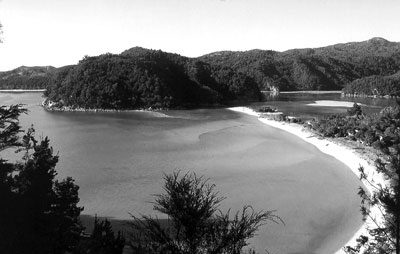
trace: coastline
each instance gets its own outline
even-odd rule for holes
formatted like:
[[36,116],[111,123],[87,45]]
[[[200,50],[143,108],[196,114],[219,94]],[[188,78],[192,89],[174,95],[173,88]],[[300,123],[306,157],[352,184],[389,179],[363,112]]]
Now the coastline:
[[342,91],[340,90],[325,91],[321,91],[315,90],[313,91],[282,91],[279,93],[286,94],[300,93],[317,94],[324,94],[335,93],[339,94],[340,93],[341,95]]
[[29,93],[36,92],[43,92],[47,90],[45,89],[0,89],[0,93],[25,93],[25,92]]
[[[263,123],[272,127],[277,128],[292,134],[305,141],[313,145],[322,152],[335,158],[344,164],[358,177],[360,177],[359,167],[361,166],[364,168],[364,172],[368,175],[368,180],[385,185],[385,179],[375,171],[372,158],[366,158],[345,144],[333,142],[333,140],[327,139],[322,139],[318,137],[311,132],[304,129],[304,127],[298,124],[272,120],[260,117],[261,114],[247,107],[232,107],[227,109],[229,110],[257,117]],[[367,227],[371,221],[367,220],[355,234],[338,250],[333,254],[345,254],[343,247],[348,246],[355,246],[357,243],[357,238],[361,235],[367,235]],[[371,216],[376,217],[380,215],[377,209],[371,209]],[[363,186],[372,194],[372,188],[368,184]]]
[[[310,94],[329,94],[334,93],[338,94],[343,92],[340,90],[326,90],[322,91],[318,90],[306,90],[304,91],[279,91],[278,94],[291,94],[295,93]],[[273,93],[277,93],[276,92],[267,90],[264,90],[260,92],[269,93],[269,92]]]
[[[46,98],[42,101],[41,105],[43,109],[47,111],[64,112],[157,112],[163,110],[167,110],[165,109],[148,107],[150,108],[129,109],[110,109],[92,108],[88,108],[76,107],[60,105],[57,103],[52,101],[47,98]],[[162,114],[166,116],[168,115]]]

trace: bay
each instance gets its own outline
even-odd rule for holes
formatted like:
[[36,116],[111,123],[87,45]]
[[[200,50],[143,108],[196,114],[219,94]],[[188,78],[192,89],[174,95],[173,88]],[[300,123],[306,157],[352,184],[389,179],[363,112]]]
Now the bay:
[[352,236],[362,223],[359,211],[360,200],[356,193],[360,183],[345,165],[292,135],[260,123],[256,118],[222,109],[208,109],[156,112],[47,112],[40,107],[41,95],[37,93],[25,93],[21,94],[1,93],[0,104],[25,103],[30,113],[21,117],[21,123],[25,128],[33,124],[37,131],[36,136],[48,136],[55,151],[59,153],[60,159],[57,169],[59,178],[73,177],[80,188],[80,205],[85,207],[84,214],[112,217],[116,219],[130,219],[129,213],[158,215],[152,209],[153,194],[162,193],[163,175],[178,170],[183,172],[192,171],[214,183],[221,196],[227,197],[220,209],[227,211],[230,207],[233,211],[240,210],[243,205],[252,205],[255,210],[274,210],[284,220],[285,225],[269,224],[261,228],[258,234],[251,242],[260,253],[266,249],[272,253],[331,253],[338,249]]

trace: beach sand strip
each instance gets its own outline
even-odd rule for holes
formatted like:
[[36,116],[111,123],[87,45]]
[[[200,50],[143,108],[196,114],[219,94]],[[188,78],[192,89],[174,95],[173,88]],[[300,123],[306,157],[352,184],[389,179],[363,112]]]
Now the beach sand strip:
[[[255,116],[263,123],[269,126],[280,129],[292,134],[313,145],[322,152],[335,158],[345,164],[358,177],[360,177],[359,169],[361,165],[364,169],[364,171],[368,176],[368,180],[378,184],[385,185],[385,179],[378,173],[376,171],[373,163],[376,158],[372,152],[362,153],[354,149],[353,145],[342,142],[334,142],[333,140],[322,138],[306,129],[300,124],[271,120],[260,117],[260,113],[255,112],[253,109],[246,107],[233,107],[228,109],[233,111]],[[356,239],[361,235],[367,235],[366,227],[373,222],[367,220],[364,224],[353,236],[350,240],[342,246],[355,246],[357,243]],[[374,217],[379,217],[380,213],[377,209],[373,208],[370,214]],[[333,253],[336,254],[346,254],[342,248]],[[373,188],[366,184],[363,186],[371,193]]]

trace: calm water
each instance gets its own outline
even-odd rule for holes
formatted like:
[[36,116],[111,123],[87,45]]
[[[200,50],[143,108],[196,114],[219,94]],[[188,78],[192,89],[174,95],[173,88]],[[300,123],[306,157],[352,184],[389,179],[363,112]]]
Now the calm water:
[[320,100],[347,101],[361,103],[363,111],[368,114],[371,113],[377,113],[384,107],[395,105],[396,103],[395,99],[375,98],[359,98],[345,97],[338,93],[325,93],[321,94],[315,93],[281,93],[277,96],[272,96],[268,93],[265,93],[266,101],[261,103],[256,103],[253,105],[270,105],[277,108],[287,114],[300,117],[304,119],[319,118],[332,114],[340,114],[348,112],[346,107],[320,107],[308,106],[307,104]]
[[[349,239],[362,223],[359,213],[359,199],[356,194],[360,183],[345,165],[320,152],[314,147],[282,131],[261,124],[256,118],[221,109],[211,109],[184,111],[170,111],[158,113],[140,112],[105,113],[63,112],[46,112],[39,105],[42,96],[38,93],[9,94],[0,92],[0,105],[24,103],[30,111],[28,115],[22,117],[21,122],[26,127],[34,124],[38,136],[49,136],[55,151],[59,151],[60,159],[57,169],[60,178],[72,176],[80,187],[81,204],[85,207],[84,213],[121,219],[129,219],[129,213],[155,214],[152,209],[153,194],[162,193],[163,173],[192,170],[210,179],[222,196],[227,197],[221,208],[225,210],[231,207],[235,211],[247,204],[253,205],[256,210],[277,210],[277,214],[284,219],[286,226],[274,225],[263,227],[252,243],[261,251],[267,248],[272,253],[319,253],[336,250]],[[317,100],[322,97],[304,100],[292,98],[284,101],[267,101],[276,105],[286,105],[287,109],[296,108],[308,101]],[[313,107],[309,110],[325,113],[327,109]]]

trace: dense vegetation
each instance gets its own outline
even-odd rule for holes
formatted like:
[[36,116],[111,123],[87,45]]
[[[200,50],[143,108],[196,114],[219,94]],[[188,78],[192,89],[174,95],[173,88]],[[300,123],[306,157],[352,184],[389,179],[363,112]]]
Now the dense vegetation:
[[108,54],[96,57],[86,57],[77,65],[60,70],[48,90],[48,96],[53,101],[62,101],[64,105],[86,108],[127,108],[150,107],[162,108],[167,107],[193,106],[239,100],[255,100],[260,98],[259,90],[339,90],[349,84],[345,89],[346,93],[373,93],[396,95],[398,91],[398,73],[400,69],[400,44],[387,41],[381,38],[375,38],[362,42],[341,44],[315,49],[299,49],[282,52],[255,50],[240,52],[217,52],[197,58],[188,58],[173,54],[136,47],[128,50],[119,55]]
[[378,76],[380,75],[369,76],[365,78],[358,79],[346,85],[346,86],[343,90],[344,94],[355,95],[360,95],[387,96],[391,96],[396,97],[400,96],[400,72],[396,72],[398,73],[392,75],[386,76]]
[[50,66],[44,67],[28,67],[22,66],[13,70],[4,72],[0,72],[0,89],[43,89],[49,85],[51,80],[51,75],[55,68]]
[[34,136],[34,132],[32,128],[26,131],[21,141],[18,135],[21,131],[18,121],[19,114],[27,112],[18,106],[0,107],[0,151],[15,149],[23,154],[22,161],[12,162],[8,161],[4,158],[0,158],[0,198],[3,203],[0,207],[0,253],[61,253],[72,250],[78,244],[82,227],[79,222],[78,217],[83,208],[77,206],[78,200],[78,186],[74,184],[73,179],[69,178],[60,181],[55,179],[56,174],[55,167],[58,161],[58,155],[53,155],[53,151],[49,144],[47,137],[38,141]]
[[363,114],[359,105],[354,104],[353,108],[348,110],[349,114],[347,115],[332,115],[324,119],[312,121],[306,124],[311,129],[316,131],[325,137],[342,137],[363,143],[364,145],[371,146],[381,151],[386,154],[400,154],[400,106],[388,107],[383,109],[379,114],[369,115],[367,116]]
[[[57,172],[55,168],[58,161],[58,156],[54,154],[47,137],[37,140],[33,127],[23,132],[18,121],[20,114],[26,113],[26,109],[21,108],[21,105],[13,105],[8,107],[0,106],[0,152],[11,151],[22,154],[22,160],[10,161],[0,155],[0,198],[2,202],[0,209],[0,253],[9,254],[54,254],[73,253],[77,254],[92,253],[104,253],[121,254],[124,246],[124,238],[119,232],[116,237],[108,221],[95,220],[93,232],[89,238],[82,237],[83,229],[79,217],[83,208],[78,206],[79,199],[78,194],[79,188],[70,177],[60,180],[56,179]],[[19,133],[25,132],[21,140]]]
[[[376,160],[375,165],[377,173],[385,179],[384,183],[374,180],[365,172],[363,167],[359,168],[360,174],[364,184],[368,186],[372,193],[368,193],[361,186],[358,193],[362,200],[361,212],[367,222],[365,226],[367,231],[357,238],[357,244],[354,246],[346,246],[344,249],[347,254],[368,254],[372,253],[381,254],[393,253],[400,254],[400,185],[399,181],[400,177],[400,154],[396,153]],[[373,178],[378,176],[374,173]],[[371,212],[373,208],[374,212]]]
[[297,49],[280,52],[264,50],[253,50],[241,52],[222,51],[195,58],[189,58],[174,54],[137,47],[125,51],[120,54],[106,54],[94,57],[85,57],[76,65],[55,69],[48,67],[21,67],[9,72],[0,72],[0,89],[10,89],[23,88],[27,89],[48,88],[47,95],[51,101],[74,108],[91,108],[124,109],[148,107],[158,108],[185,107],[223,103],[235,101],[254,101],[260,99],[260,90],[342,90],[347,94],[368,95],[382,95],[397,96],[400,92],[399,84],[400,62],[400,43],[390,42],[381,38],[374,38],[368,41],[340,44],[312,49]]
[[93,229],[89,237],[81,237],[79,244],[72,252],[72,254],[86,254],[90,253],[99,254],[122,254],[126,242],[124,237],[120,231],[116,235],[113,230],[110,221],[106,219],[102,221],[95,216]]
[[59,70],[47,90],[46,94],[51,101],[60,102],[66,106],[85,108],[117,109],[146,108],[157,108],[186,107],[240,100],[258,100],[262,97],[255,82],[249,77],[244,74],[235,72],[228,68],[218,68],[174,54],[138,48],[134,48],[119,55],[106,54],[95,57],[86,57],[75,66],[66,67]]
[[164,189],[166,193],[156,196],[154,209],[168,216],[167,226],[162,226],[159,220],[146,216],[140,218],[134,217],[136,222],[131,224],[139,234],[133,234],[131,246],[135,253],[152,254],[199,254],[203,253],[224,254],[238,254],[243,253],[243,248],[248,245],[247,240],[253,237],[259,227],[269,221],[279,223],[283,221],[271,211],[263,212],[256,212],[249,206],[243,207],[242,211],[232,216],[228,213],[224,214],[217,208],[224,198],[219,197],[214,185],[209,184],[207,180],[190,173],[180,176],[178,172],[170,175],[165,175],[165,182]]
[[280,52],[260,50],[255,50],[240,52],[233,52],[229,51],[212,53],[198,58],[201,60],[214,65],[230,67],[237,71],[245,73],[255,79],[261,90],[271,90],[275,89],[282,90],[340,90],[347,84],[357,79],[374,75],[392,75],[400,70],[400,43],[389,42],[381,38],[374,38],[367,41],[341,44],[325,47],[313,49],[297,49]]

